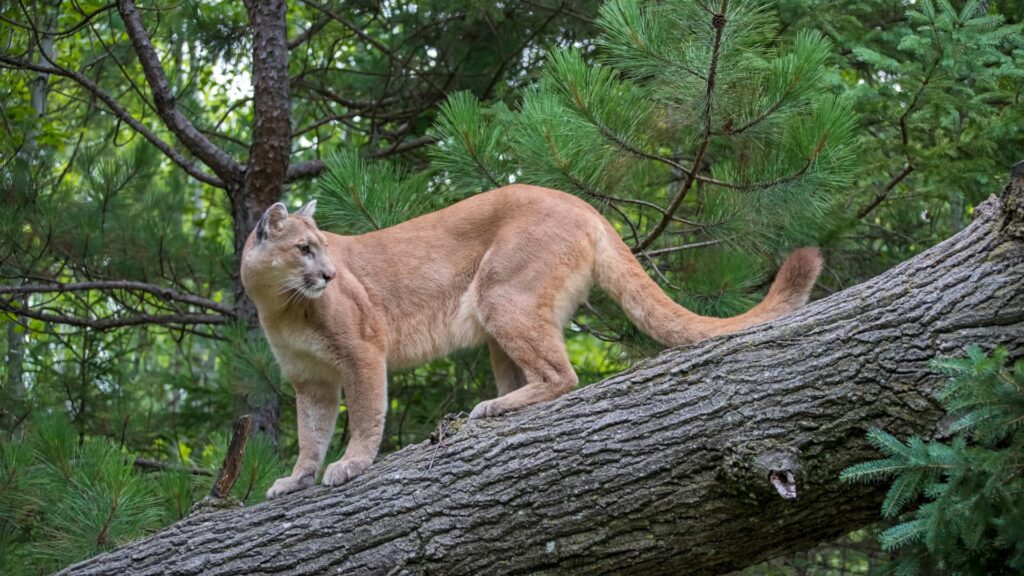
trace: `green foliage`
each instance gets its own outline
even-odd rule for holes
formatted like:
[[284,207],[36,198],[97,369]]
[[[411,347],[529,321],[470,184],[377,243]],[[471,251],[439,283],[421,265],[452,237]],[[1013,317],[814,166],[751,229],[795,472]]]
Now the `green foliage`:
[[850,1],[830,4],[801,0],[790,0],[783,10],[792,11],[792,21],[820,29],[832,38],[841,54],[841,77],[862,119],[858,159],[861,164],[846,205],[847,218],[839,222],[828,247],[842,255],[844,268],[857,271],[854,279],[871,276],[957,232],[970,221],[972,207],[1002,189],[1008,168],[1018,161],[1024,148],[1024,108],[1019,105],[1024,85],[1024,45],[1019,2],[955,2],[927,0],[911,3],[877,0]]
[[326,161],[327,171],[319,182],[318,219],[325,228],[348,234],[358,234],[386,228],[428,211],[430,207],[429,198],[426,193],[428,174],[407,175],[404,171],[389,163],[379,162],[368,163],[353,150],[344,150],[333,155]]
[[[197,459],[180,459],[181,467],[143,473],[134,466],[135,455],[105,437],[80,437],[64,415],[49,415],[31,420],[28,432],[12,438],[0,445],[0,573],[13,575],[45,573],[135,540],[188,515],[191,505],[209,491],[213,477],[189,474],[184,467],[200,464],[208,470],[217,470],[228,446],[226,437],[214,438],[211,444],[197,447]],[[247,504],[260,502],[273,480],[282,474],[284,466],[275,449],[264,437],[256,436],[249,441],[243,461],[243,470],[231,494]]]
[[[1007,349],[999,347],[989,356],[977,347],[969,348],[965,357],[937,360],[932,364],[950,377],[940,399],[952,420],[949,441],[926,441],[916,437],[904,442],[879,429],[870,430],[867,440],[886,457],[858,464],[844,470],[841,477],[848,482],[874,482],[893,479],[882,507],[883,517],[902,520],[879,536],[884,550],[906,549],[907,553],[898,558],[895,569],[905,574],[926,573],[973,574],[1020,573],[1024,568],[1024,481],[1020,473],[1024,444],[1024,360],[1009,366]],[[911,510],[922,497],[925,502]]]
[[510,113],[506,105],[499,103],[488,109],[483,109],[476,98],[468,92],[458,92],[449,96],[446,102],[440,107],[435,129],[443,136],[439,144],[432,149],[432,165],[444,173],[452,188],[469,192],[481,192],[510,183],[508,177],[513,171],[512,158],[506,154],[506,146],[502,131],[504,120]]
[[218,345],[220,376],[218,380],[227,392],[246,398],[254,405],[258,405],[263,398],[282,395],[293,396],[292,391],[283,378],[269,345],[262,334],[255,332],[243,323],[234,323],[227,326],[222,332],[223,339]]

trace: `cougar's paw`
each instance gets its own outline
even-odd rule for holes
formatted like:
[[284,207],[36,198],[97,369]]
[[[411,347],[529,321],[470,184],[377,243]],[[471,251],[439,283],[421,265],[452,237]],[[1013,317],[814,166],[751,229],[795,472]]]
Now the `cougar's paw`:
[[369,467],[372,461],[364,458],[358,458],[346,459],[344,458],[329,465],[323,475],[322,484],[328,486],[336,486],[341,485],[359,475]]
[[505,408],[496,399],[481,402],[471,411],[469,418],[475,419],[500,416],[510,411]]
[[307,488],[313,485],[314,481],[314,475],[307,474],[300,476],[292,476],[281,478],[275,481],[271,488],[266,492],[266,499],[274,499],[281,496]]

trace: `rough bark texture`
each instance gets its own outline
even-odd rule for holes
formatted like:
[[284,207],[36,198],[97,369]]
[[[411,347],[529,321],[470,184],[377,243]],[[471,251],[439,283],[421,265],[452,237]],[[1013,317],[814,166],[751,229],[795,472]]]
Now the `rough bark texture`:
[[[840,469],[873,456],[863,440],[868,427],[880,426],[900,436],[941,432],[936,392],[943,380],[927,366],[933,356],[957,354],[970,344],[1005,344],[1019,355],[1024,347],[1024,233],[1019,188],[976,209],[976,223],[955,237],[875,279],[815,303],[777,322],[664,353],[619,375],[551,402],[500,419],[467,422],[438,445],[423,443],[382,458],[366,474],[339,489],[317,487],[266,504],[187,519],[147,539],[67,569],[65,574],[715,574],[828,539],[877,518],[882,487],[846,486],[837,480]],[[795,473],[796,499],[783,499],[771,482]]]
[[[252,66],[254,105],[253,137],[243,179],[227,188],[232,208],[236,265],[234,277],[235,315],[254,331],[259,330],[258,316],[254,305],[245,293],[238,274],[244,243],[265,209],[282,197],[289,164],[292,138],[290,84],[288,73],[287,25],[286,20],[287,6],[284,0],[249,0],[246,5],[253,35]],[[276,444],[279,436],[279,399],[275,393],[239,398],[238,413],[251,415],[254,429],[265,434]]]

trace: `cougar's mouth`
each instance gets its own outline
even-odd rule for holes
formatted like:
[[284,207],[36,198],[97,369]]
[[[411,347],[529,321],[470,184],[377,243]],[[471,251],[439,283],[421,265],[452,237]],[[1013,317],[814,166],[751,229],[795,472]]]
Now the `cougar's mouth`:
[[322,280],[309,280],[307,279],[302,288],[302,292],[304,296],[310,299],[315,299],[321,297],[326,288],[328,283]]

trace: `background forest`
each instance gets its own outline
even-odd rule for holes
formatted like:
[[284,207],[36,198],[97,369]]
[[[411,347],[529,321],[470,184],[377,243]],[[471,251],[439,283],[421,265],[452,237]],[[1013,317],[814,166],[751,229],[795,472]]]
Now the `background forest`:
[[[294,208],[317,197],[319,224],[338,234],[359,234],[395,224],[491,188],[518,182],[552,187],[580,196],[601,209],[668,295],[702,315],[741,313],[762,297],[781,258],[797,245],[820,245],[827,265],[814,297],[824,296],[874,276],[964,228],[977,204],[1003,187],[1007,168],[1024,156],[1024,4],[1019,0],[966,1],[832,0],[524,1],[170,2],[16,0],[0,3],[0,350],[0,574],[44,574],[182,519],[210,487],[237,414],[253,414],[256,427],[234,495],[247,504],[259,502],[269,484],[291,466],[296,449],[293,397],[255,323],[255,312],[240,289],[236,269],[241,243],[264,209],[279,198]],[[485,350],[469,350],[390,377],[385,452],[425,440],[445,414],[465,411],[495,393]],[[565,333],[572,361],[584,385],[620,371],[659,347],[633,328],[609,299],[596,290]],[[837,544],[749,569],[749,573],[863,574],[888,562],[868,530]],[[346,440],[344,405],[329,459],[337,459]]]

